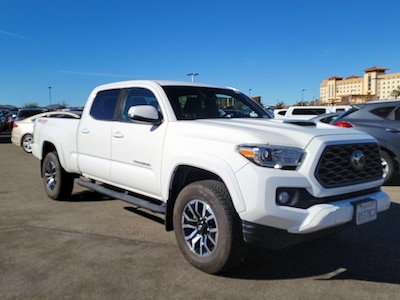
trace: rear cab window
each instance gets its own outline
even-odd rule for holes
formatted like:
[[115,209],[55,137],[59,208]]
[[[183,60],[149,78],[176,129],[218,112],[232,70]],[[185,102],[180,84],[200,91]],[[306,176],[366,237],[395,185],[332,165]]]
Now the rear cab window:
[[318,115],[327,113],[327,110],[324,108],[296,108],[292,110],[292,115]]

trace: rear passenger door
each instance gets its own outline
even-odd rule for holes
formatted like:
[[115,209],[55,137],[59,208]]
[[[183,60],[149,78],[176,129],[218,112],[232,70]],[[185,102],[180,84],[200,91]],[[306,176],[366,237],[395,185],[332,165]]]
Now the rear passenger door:
[[111,136],[113,124],[116,118],[116,115],[121,89],[113,89],[98,92],[93,102],[89,113],[85,112],[81,119],[77,135],[78,154],[78,161],[81,172],[91,178],[106,181],[110,181],[111,149]]

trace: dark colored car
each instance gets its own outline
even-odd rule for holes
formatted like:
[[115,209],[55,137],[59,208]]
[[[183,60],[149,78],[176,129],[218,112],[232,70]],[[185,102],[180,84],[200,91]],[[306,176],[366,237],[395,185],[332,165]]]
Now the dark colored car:
[[328,124],[330,124],[338,118],[343,112],[334,112],[332,113],[322,114],[317,116],[310,119],[311,120],[315,122],[320,122]]
[[18,110],[16,118],[15,117],[14,121],[19,121],[31,116],[35,115],[40,113],[49,111],[49,109],[45,108],[22,108]]
[[385,181],[384,183],[388,183],[399,173],[400,157],[400,100],[379,100],[375,101],[371,101],[363,104],[356,105],[351,109],[341,115],[331,123],[333,125],[351,128],[355,128],[368,133],[377,139],[381,150],[381,157],[383,170],[383,174]]
[[4,131],[3,130],[7,129],[7,112],[4,110],[0,110],[0,131]]
[[17,110],[11,109],[13,110],[9,110],[7,120],[7,128],[8,130],[12,130],[14,121],[17,115],[18,109]]

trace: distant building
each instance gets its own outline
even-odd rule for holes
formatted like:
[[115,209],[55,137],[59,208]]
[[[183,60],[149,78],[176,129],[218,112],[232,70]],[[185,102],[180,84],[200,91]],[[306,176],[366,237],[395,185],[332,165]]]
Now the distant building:
[[343,79],[342,77],[336,76],[323,80],[320,86],[320,100],[321,104],[337,104],[360,103],[374,99],[393,99],[392,92],[400,87],[400,73],[385,74],[387,68],[375,66],[364,70],[364,76],[359,76],[353,75]]

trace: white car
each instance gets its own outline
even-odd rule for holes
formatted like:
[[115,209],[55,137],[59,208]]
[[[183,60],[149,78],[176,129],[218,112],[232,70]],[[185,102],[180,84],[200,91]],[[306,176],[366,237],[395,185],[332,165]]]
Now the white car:
[[32,152],[31,147],[33,140],[34,121],[38,118],[43,117],[47,117],[70,118],[80,118],[80,115],[76,113],[61,111],[55,111],[49,112],[40,113],[24,119],[20,121],[16,121],[14,122],[11,134],[11,140],[13,144],[17,146],[21,146],[25,152],[30,153]]
[[333,106],[293,106],[283,109],[275,109],[274,112],[275,119],[289,119],[304,120],[308,120],[323,114],[334,113],[340,113],[348,110],[352,107],[349,105],[335,105]]

